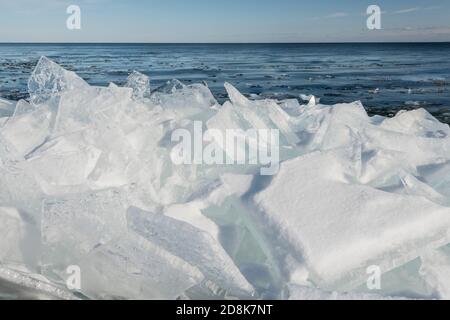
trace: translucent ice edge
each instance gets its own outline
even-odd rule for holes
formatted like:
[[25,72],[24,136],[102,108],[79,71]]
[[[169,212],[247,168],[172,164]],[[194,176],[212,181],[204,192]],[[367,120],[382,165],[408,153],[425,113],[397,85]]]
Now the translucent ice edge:
[[[131,74],[124,86],[95,87],[43,56],[28,81],[30,99],[14,102],[0,99],[0,284],[0,297],[22,296],[27,292],[36,298],[71,298],[78,296],[95,299],[161,299],[248,298],[313,299],[450,298],[450,128],[422,109],[399,113],[394,118],[369,117],[360,102],[327,106],[314,96],[301,96],[302,104],[297,100],[249,100],[230,84],[225,84],[230,100],[220,106],[205,83],[186,85],[175,79],[152,91],[150,77],[136,71]],[[177,165],[171,160],[178,144],[171,139],[177,128],[194,135],[197,124],[224,133],[229,129],[270,129],[279,131],[281,168],[272,176],[261,176],[261,165]],[[65,289],[70,265],[80,269],[80,287],[72,292]],[[370,288],[367,281],[375,281],[371,272],[380,273],[379,288]],[[228,157],[232,152],[222,142],[214,141]]]
[[33,275],[26,271],[22,270],[23,271],[16,270],[12,267],[0,265],[0,299],[52,299],[73,300],[78,298],[68,291],[63,288],[56,287],[39,275]]

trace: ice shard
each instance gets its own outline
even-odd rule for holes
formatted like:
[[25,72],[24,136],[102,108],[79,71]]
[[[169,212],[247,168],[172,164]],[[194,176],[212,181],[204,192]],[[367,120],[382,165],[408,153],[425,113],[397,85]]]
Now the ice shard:
[[127,214],[128,224],[131,229],[145,238],[198,268],[206,278],[215,283],[223,289],[238,295],[246,296],[251,296],[253,290],[251,286],[242,275],[230,258],[220,245],[206,233],[186,223],[161,215],[145,212],[136,208],[130,208]]
[[37,105],[46,101],[53,97],[59,96],[62,92],[77,90],[82,90],[88,86],[86,82],[75,74],[74,72],[68,71],[46,57],[41,57],[28,82],[28,90],[32,104]]
[[127,206],[124,194],[119,190],[111,189],[97,192],[90,192],[45,199],[42,206],[42,224],[43,254],[42,258],[43,264],[49,274],[56,273],[63,274],[68,266],[76,265],[96,248],[112,242],[121,237],[126,230],[125,211]]
[[132,88],[133,90],[133,97],[136,99],[150,98],[151,89],[150,86],[150,81],[149,77],[139,72],[135,71],[127,78],[127,81],[125,85],[125,87]]

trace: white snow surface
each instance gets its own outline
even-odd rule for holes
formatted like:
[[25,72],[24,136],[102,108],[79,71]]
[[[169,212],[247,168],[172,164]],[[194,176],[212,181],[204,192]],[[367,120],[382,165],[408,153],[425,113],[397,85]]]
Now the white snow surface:
[[[360,102],[327,106],[314,96],[302,97],[307,104],[294,100],[249,100],[230,84],[225,84],[230,99],[221,106],[204,84],[184,85],[176,79],[153,91],[148,76],[134,71],[124,86],[95,87],[43,56],[29,80],[30,100],[14,102],[0,99],[0,291],[0,297],[10,297],[10,290],[29,291],[34,298],[143,299],[269,298],[278,299],[373,299],[430,298],[450,300],[450,128],[423,109],[401,112],[392,118],[369,117]],[[259,165],[174,165],[170,155],[176,145],[170,138],[174,130],[183,128],[193,132],[194,121],[202,121],[206,129],[275,129],[280,131],[280,169],[275,176],[261,176]],[[385,275],[408,269],[412,261],[420,261],[421,267],[411,275],[414,281],[400,279],[389,285],[383,283]],[[82,287],[72,292],[66,288],[68,266],[80,266]],[[380,290],[366,289],[370,267],[376,266],[381,271]]]

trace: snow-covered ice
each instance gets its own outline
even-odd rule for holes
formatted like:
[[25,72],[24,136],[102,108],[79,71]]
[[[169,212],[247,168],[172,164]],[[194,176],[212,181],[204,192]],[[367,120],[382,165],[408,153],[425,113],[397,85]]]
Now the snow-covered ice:
[[[424,109],[400,112],[393,118],[369,117],[361,102],[325,106],[315,96],[300,96],[305,103],[294,100],[251,100],[230,84],[224,83],[230,100],[220,105],[205,84],[185,85],[176,79],[159,88],[151,88],[149,77],[136,71],[131,74],[123,88],[113,83],[106,87],[92,86],[75,74],[43,56],[28,81],[30,100],[10,101],[0,99],[0,276],[0,298],[11,296],[42,298],[143,299],[264,298],[289,299],[357,299],[450,298],[450,127],[438,121]],[[274,176],[260,176],[261,165],[177,165],[170,160],[175,145],[170,136],[180,127],[192,133],[200,120],[206,129],[224,131],[231,129],[279,130],[280,167]],[[81,288],[75,293],[66,288],[67,268],[74,265],[81,269]],[[380,268],[380,290],[371,290],[366,284],[373,267]],[[215,142],[227,154],[234,154],[222,142]]]
[[366,277],[367,266],[377,265],[385,272],[402,265],[418,256],[423,252],[437,248],[450,242],[450,220],[449,209],[436,204],[422,196],[389,193],[366,185],[347,180],[354,172],[352,154],[347,154],[347,150],[334,149],[330,151],[318,151],[284,163],[279,174],[272,182],[268,188],[256,196],[256,201],[267,216],[268,223],[273,223],[273,228],[277,228],[282,237],[297,254],[303,257],[310,271],[310,279],[328,289],[344,288],[351,289],[352,283],[362,283]]

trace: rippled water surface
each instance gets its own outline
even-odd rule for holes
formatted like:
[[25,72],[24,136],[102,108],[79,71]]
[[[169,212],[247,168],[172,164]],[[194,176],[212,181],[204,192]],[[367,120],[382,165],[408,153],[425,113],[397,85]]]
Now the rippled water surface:
[[153,88],[162,85],[165,81],[175,78],[187,83],[205,81],[219,100],[226,99],[223,83],[228,80],[246,94],[260,97],[297,98],[301,94],[313,94],[321,98],[322,103],[329,104],[361,100],[371,113],[390,114],[400,109],[424,107],[443,120],[450,123],[450,43],[431,43],[427,44],[238,44],[89,44],[0,44],[0,97],[16,100],[27,97],[26,82],[40,56],[44,55],[76,72],[93,85],[106,85],[110,82],[123,83],[130,72],[136,70],[151,76]]

